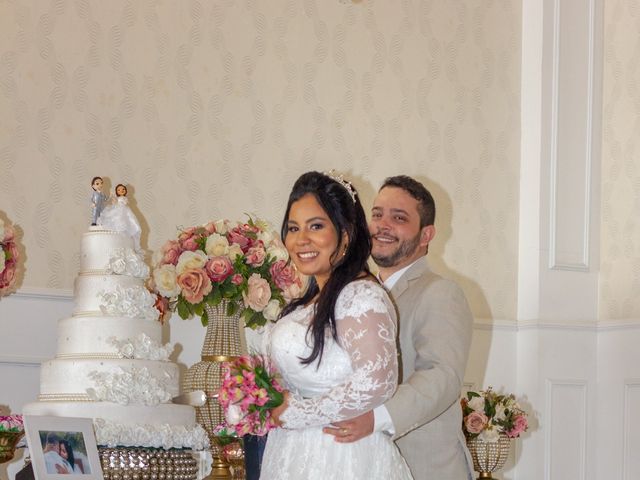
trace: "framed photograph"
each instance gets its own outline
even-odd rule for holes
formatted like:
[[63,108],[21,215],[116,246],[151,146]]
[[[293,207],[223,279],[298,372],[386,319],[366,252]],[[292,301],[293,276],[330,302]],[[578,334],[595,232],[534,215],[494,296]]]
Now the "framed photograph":
[[91,418],[82,418],[24,415],[24,422],[25,431],[35,478],[37,480],[70,480],[70,476],[81,476],[81,480],[103,480],[102,472]]

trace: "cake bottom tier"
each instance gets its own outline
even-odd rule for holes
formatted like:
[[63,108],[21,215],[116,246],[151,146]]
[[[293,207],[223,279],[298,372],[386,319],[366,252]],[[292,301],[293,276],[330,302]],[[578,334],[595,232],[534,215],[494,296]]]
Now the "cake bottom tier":
[[162,404],[155,406],[129,405],[125,406],[108,402],[66,402],[49,401],[29,403],[23,407],[23,413],[29,415],[93,418],[97,444],[108,446],[133,446],[163,448],[186,448],[200,450],[209,446],[206,431],[195,421],[195,410],[192,406],[175,404]]

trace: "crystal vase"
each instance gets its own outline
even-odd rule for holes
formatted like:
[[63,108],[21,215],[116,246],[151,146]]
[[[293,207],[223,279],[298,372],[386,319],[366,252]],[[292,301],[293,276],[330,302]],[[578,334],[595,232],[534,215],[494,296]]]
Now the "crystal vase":
[[207,432],[210,440],[212,453],[214,461],[212,470],[211,479],[231,479],[231,471],[221,452],[213,431],[216,426],[223,422],[224,416],[222,409],[217,400],[217,394],[222,382],[222,363],[230,361],[239,356],[247,353],[246,342],[244,332],[244,324],[239,312],[231,316],[227,315],[228,301],[223,300],[218,306],[205,305],[208,318],[208,323],[200,361],[188,369],[183,381],[183,390],[187,392],[201,390],[205,392],[207,397],[206,403],[200,407],[196,407],[196,420]]
[[24,434],[24,432],[14,432],[0,431],[0,463],[4,463],[10,461],[14,457],[16,446]]
[[506,461],[509,454],[510,444],[510,440],[505,434],[500,434],[497,442],[486,442],[478,438],[467,439],[467,443],[474,465],[474,470],[479,473],[478,479],[492,479],[492,473],[502,468]]

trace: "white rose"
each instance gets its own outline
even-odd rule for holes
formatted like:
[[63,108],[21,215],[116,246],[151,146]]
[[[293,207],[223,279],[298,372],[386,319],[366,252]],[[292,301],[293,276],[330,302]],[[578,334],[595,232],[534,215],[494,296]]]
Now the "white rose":
[[113,257],[111,258],[110,267],[111,271],[116,274],[121,275],[125,273],[127,266],[127,264],[124,258],[120,257]]
[[484,413],[484,411],[485,401],[483,397],[474,397],[468,402],[468,406],[474,410],[479,412]]
[[494,443],[498,442],[499,438],[499,433],[497,429],[492,426],[489,426],[479,434],[478,438],[485,442],[490,443]]
[[176,267],[176,274],[178,275],[182,274],[185,270],[190,269],[202,269],[207,261],[207,255],[203,252],[199,250],[195,251],[186,251],[181,254],[178,260]]
[[214,223],[216,230],[216,232],[223,235],[227,233],[228,229],[228,222],[225,220],[218,220],[214,222]]
[[209,256],[214,257],[226,255],[229,249],[229,244],[227,238],[217,233],[214,233],[208,237],[206,242],[205,249],[206,252]]
[[279,301],[275,300],[270,300],[269,302],[262,312],[265,318],[270,321],[276,321],[280,313],[281,309]]
[[276,238],[273,231],[269,229],[268,230],[260,231],[257,235],[258,240],[261,240],[265,246],[269,246],[274,240]]
[[226,420],[229,425],[235,425],[239,423],[244,417],[241,409],[237,404],[231,404],[227,409],[225,416]]
[[501,404],[498,404],[495,409],[495,413],[494,418],[497,421],[501,421],[505,419],[505,406]]
[[241,248],[239,244],[235,243],[233,243],[229,248],[227,255],[232,262],[234,262],[237,255],[243,256],[244,255]]
[[290,258],[288,252],[285,247],[280,244],[275,244],[267,248],[267,253],[271,258],[275,259],[274,261],[282,260],[286,261]]
[[177,277],[175,265],[167,264],[154,270],[153,273],[153,278],[156,288],[161,295],[170,298],[177,296],[180,292],[180,288],[177,284],[176,279]]

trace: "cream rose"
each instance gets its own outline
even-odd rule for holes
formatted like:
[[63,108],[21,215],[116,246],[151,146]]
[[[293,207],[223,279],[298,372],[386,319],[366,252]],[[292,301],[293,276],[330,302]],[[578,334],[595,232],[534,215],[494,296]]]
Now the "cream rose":
[[234,262],[237,255],[243,256],[244,254],[240,245],[236,243],[232,243],[229,247],[227,254],[227,255],[233,263]]
[[257,312],[262,312],[271,299],[271,291],[268,282],[258,274],[254,273],[248,278],[248,291],[243,293],[244,304]]
[[226,220],[218,220],[214,222],[215,228],[218,233],[223,235],[227,233],[228,229],[228,221]]
[[176,271],[177,275],[180,275],[186,271],[186,270],[199,269],[203,268],[207,261],[207,257],[205,253],[199,250],[195,251],[186,251],[181,254],[178,260],[176,267]]
[[479,397],[474,397],[468,402],[468,406],[472,409],[477,412],[484,412],[485,401],[483,397],[477,396]]
[[277,320],[281,310],[280,304],[277,300],[273,299],[269,301],[269,302],[262,312],[265,318],[270,321],[275,321]]
[[498,442],[499,438],[499,433],[497,429],[493,428],[487,428],[487,429],[481,432],[478,437],[481,440],[488,443],[494,443]]
[[165,264],[153,271],[153,280],[158,291],[161,295],[170,298],[176,297],[180,292],[180,288],[177,284],[176,266],[169,264]]
[[227,255],[229,248],[229,243],[225,237],[217,233],[214,233],[208,237],[205,246],[205,250],[208,255],[212,257],[217,257]]

